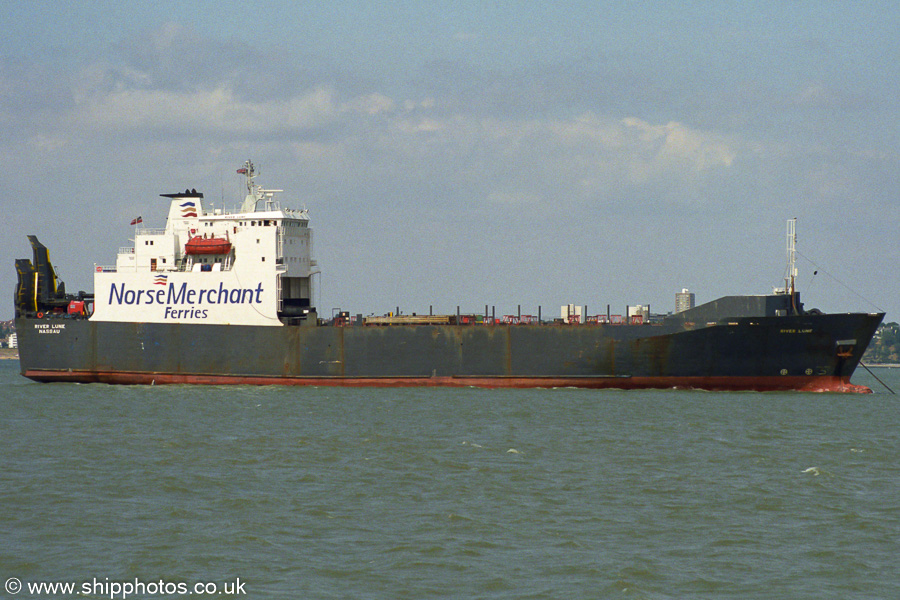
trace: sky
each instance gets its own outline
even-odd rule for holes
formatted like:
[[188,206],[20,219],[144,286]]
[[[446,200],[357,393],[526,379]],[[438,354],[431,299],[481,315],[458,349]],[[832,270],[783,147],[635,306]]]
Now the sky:
[[626,305],[649,304],[652,312],[673,312],[676,292],[688,287],[700,303],[733,294],[763,294],[784,283],[786,220],[797,217],[799,290],[806,307],[831,312],[887,312],[886,321],[900,321],[900,66],[900,4],[889,2],[342,2],[115,2],[24,1],[4,7],[4,36],[0,37],[0,154],[6,173],[0,222],[0,289],[7,290],[0,318],[12,318],[16,258],[32,257],[26,234],[39,236],[69,291],[93,290],[94,264],[114,265],[117,250],[132,245],[131,219],[141,214],[147,227],[163,227],[168,203],[158,195],[194,187],[220,208],[240,204],[243,181],[234,171],[248,158],[261,167],[260,186],[281,189],[282,205],[309,209],[319,267],[315,302],[324,317],[338,308],[356,313],[482,311],[487,304],[498,314],[556,314],[564,303],[587,305],[587,314],[623,313]]

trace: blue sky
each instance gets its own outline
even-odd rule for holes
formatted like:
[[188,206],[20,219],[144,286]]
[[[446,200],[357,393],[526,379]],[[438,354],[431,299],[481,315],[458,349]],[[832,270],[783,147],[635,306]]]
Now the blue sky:
[[[4,8],[5,33],[0,42],[0,151],[7,173],[0,247],[0,284],[11,294],[16,280],[12,259],[31,255],[24,234],[38,234],[70,289],[91,289],[93,265],[114,263],[117,247],[130,245],[130,219],[141,214],[147,226],[162,226],[166,207],[158,195],[192,186],[221,206],[238,203],[241,183],[233,171],[249,157],[262,166],[261,185],[284,189],[283,202],[310,208],[322,278],[318,296],[322,313],[338,307],[358,312],[481,310],[488,303],[501,314],[542,306],[546,315],[567,303],[587,304],[590,313],[648,302],[655,313],[674,310],[674,293],[687,286],[703,301],[733,293],[767,293],[784,277],[784,221],[798,217],[800,288],[807,306],[831,312],[888,310],[888,320],[900,320],[898,214],[900,9],[894,3],[800,2],[520,2],[266,3],[217,1],[167,4],[106,2],[26,2]],[[0,318],[12,317],[11,299]]]

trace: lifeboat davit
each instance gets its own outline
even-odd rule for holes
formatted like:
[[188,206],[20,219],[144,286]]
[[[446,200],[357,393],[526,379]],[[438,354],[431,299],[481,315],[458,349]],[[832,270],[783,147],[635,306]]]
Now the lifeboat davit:
[[221,255],[230,253],[231,249],[231,244],[227,239],[221,238],[205,238],[197,236],[189,240],[186,244],[185,249],[185,253],[189,255]]

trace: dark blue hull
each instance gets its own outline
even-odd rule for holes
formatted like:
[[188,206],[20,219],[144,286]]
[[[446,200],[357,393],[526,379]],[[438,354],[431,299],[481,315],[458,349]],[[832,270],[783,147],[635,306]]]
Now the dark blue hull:
[[788,316],[732,316],[700,324],[686,319],[705,315],[698,313],[644,325],[434,325],[266,327],[104,322],[64,318],[17,318],[22,375],[40,381],[69,381],[123,383],[223,383],[374,386],[443,385],[496,387],[683,388],[758,390],[779,389],[861,391],[848,383],[883,314],[807,314]]

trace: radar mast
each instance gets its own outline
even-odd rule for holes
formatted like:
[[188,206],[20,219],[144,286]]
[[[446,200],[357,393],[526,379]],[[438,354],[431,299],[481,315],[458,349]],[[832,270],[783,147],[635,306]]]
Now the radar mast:
[[242,168],[237,170],[237,173],[245,176],[246,180],[247,194],[241,206],[240,213],[247,213],[256,212],[259,201],[266,200],[265,210],[278,210],[278,204],[274,199],[275,193],[284,191],[273,189],[268,190],[262,188],[255,184],[254,179],[262,172],[248,159],[244,164]]

